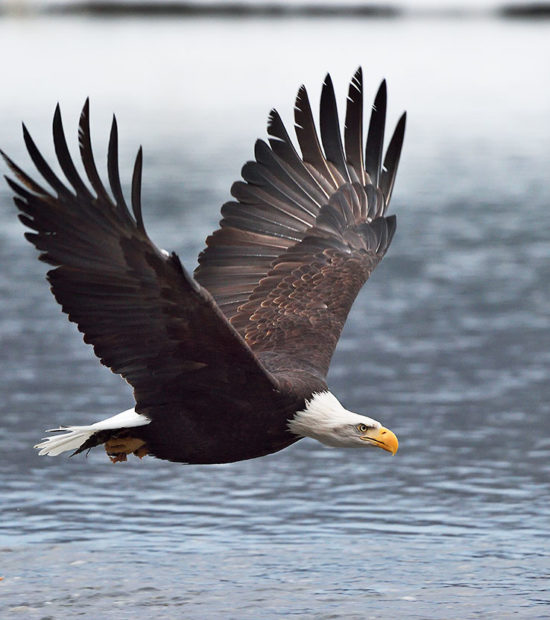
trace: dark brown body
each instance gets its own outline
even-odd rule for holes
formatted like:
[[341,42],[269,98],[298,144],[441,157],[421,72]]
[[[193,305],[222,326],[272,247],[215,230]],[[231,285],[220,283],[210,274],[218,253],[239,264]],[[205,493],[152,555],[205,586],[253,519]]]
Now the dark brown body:
[[[254,385],[243,386],[242,399],[225,399],[223,394],[217,394],[216,399],[220,406],[214,411],[205,411],[202,416],[199,410],[211,407],[212,394],[206,398],[199,393],[189,393],[188,408],[181,408],[178,412],[167,404],[165,411],[156,411],[152,423],[128,431],[131,436],[145,441],[148,453],[161,459],[192,464],[226,463],[260,457],[281,450],[301,439],[289,431],[288,424],[296,412],[302,410],[313,393],[327,390],[326,383],[302,369],[287,369],[275,374],[281,385],[281,391],[273,391],[270,401],[261,395],[261,406],[254,396]],[[264,364],[268,366],[281,363],[279,355],[264,355]]]

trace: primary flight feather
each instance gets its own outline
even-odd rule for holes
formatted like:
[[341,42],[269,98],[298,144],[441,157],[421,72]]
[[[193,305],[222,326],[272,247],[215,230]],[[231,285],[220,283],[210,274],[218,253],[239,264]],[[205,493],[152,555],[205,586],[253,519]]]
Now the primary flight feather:
[[17,180],[7,178],[23,223],[31,230],[24,235],[40,251],[40,259],[53,267],[47,275],[54,296],[105,365],[126,379],[134,389],[135,408],[91,425],[63,427],[36,446],[42,454],[78,453],[102,444],[113,462],[122,461],[131,453],[186,463],[223,463],[257,457],[278,451],[308,435],[330,446],[353,447],[376,446],[395,454],[398,444],[395,435],[372,418],[347,411],[327,388],[326,377],[332,355],[354,299],[392,242],[396,219],[386,213],[395,181],[405,130],[405,113],[398,122],[383,159],[387,84],[382,83],[375,100],[363,151],[363,79],[359,68],[349,86],[343,141],[332,82],[328,75],[322,87],[319,138],[305,87],[300,87],[295,106],[295,128],[301,155],[297,151],[275,109],[268,121],[269,142],[257,141],[254,161],[246,163],[231,192],[235,200],[224,205],[219,229],[209,236],[193,276],[186,271],[176,254],[159,250],[146,234],[141,207],[142,150],[138,152],[133,172],[130,210],[122,192],[118,166],[118,133],[115,119],[111,128],[107,160],[108,190],[101,179],[92,153],[88,102],[84,105],[79,124],[79,148],[86,179],[81,178],[69,154],[58,106],[52,129],[56,155],[66,180],[61,180],[49,167],[24,126],[24,140],[33,163],[49,188],[38,184],[3,153],[4,158]]

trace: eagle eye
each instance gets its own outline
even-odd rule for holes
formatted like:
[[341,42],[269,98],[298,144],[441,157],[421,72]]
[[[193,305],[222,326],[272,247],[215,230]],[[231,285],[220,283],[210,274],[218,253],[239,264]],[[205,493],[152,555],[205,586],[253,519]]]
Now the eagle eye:
[[367,431],[368,429],[367,425],[363,424],[360,424],[356,426],[358,431],[363,433]]

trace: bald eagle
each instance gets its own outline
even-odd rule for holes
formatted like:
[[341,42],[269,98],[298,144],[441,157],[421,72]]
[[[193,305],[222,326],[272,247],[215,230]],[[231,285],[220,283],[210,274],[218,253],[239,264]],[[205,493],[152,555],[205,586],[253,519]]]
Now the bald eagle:
[[400,117],[383,159],[387,92],[385,81],[376,93],[363,152],[363,78],[359,68],[349,84],[344,132],[342,141],[332,80],[327,74],[320,99],[320,140],[317,133],[306,88],[300,87],[295,104],[295,129],[301,154],[296,150],[276,110],[271,111],[268,122],[268,142],[257,140],[254,161],[246,163],[231,192],[235,200],[222,205],[220,228],[208,237],[193,276],[186,271],[176,254],[157,248],[144,228],[141,203],[142,149],[137,153],[131,185],[131,212],[124,198],[119,177],[117,123],[113,116],[108,149],[107,168],[110,191],[100,178],[91,148],[89,102],[84,104],[79,123],[79,147],[86,180],[78,172],[68,150],[58,105],[53,120],[53,142],[64,180],[52,171],[23,125],[25,147],[47,187],[36,182],[2,152],[16,180],[7,177],[22,223],[31,230],[24,235],[40,251],[40,259],[53,267],[47,274],[54,296],[105,366],[122,376],[134,389],[135,407],[91,425],[62,427],[36,445],[40,455],[76,454],[102,444],[112,462],[125,461],[129,453],[190,464],[226,463],[263,456],[280,450],[307,436],[335,447],[377,447],[395,454],[398,444],[396,436],[375,419],[346,410],[326,386],[329,364],[353,300],[389,247],[396,228],[396,217],[387,215],[405,132],[405,113]]

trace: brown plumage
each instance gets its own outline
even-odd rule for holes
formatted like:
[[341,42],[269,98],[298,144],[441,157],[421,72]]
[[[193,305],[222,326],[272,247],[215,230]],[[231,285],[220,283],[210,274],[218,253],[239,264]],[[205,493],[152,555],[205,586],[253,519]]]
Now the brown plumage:
[[[395,216],[386,216],[404,136],[405,115],[400,119],[382,163],[386,99],[386,83],[380,87],[370,122],[366,152],[363,157],[362,74],[359,68],[350,84],[343,142],[341,137],[332,81],[328,75],[322,89],[319,140],[305,87],[300,88],[296,103],[296,131],[302,155],[297,153],[276,110],[271,111],[268,124],[269,142],[257,141],[254,161],[246,163],[231,191],[236,200],[223,205],[220,226],[209,238],[192,278],[175,255],[159,250],[148,237],[143,222],[140,197],[142,164],[141,148],[136,159],[132,182],[130,211],[124,199],[119,178],[117,124],[113,119],[108,152],[109,194],[98,173],[91,148],[88,101],[83,108],[79,129],[80,152],[87,180],[81,179],[69,155],[58,107],[53,120],[54,146],[66,182],[59,179],[47,164],[24,127],[24,139],[33,162],[50,189],[43,189],[4,154],[6,161],[19,182],[9,179],[22,222],[32,230],[25,235],[40,252],[40,259],[53,266],[47,276],[57,300],[104,364],[124,377],[134,388],[135,410],[143,419],[134,426],[79,432],[76,452],[121,437],[144,442],[149,453],[161,458],[188,463],[229,462],[277,451],[300,438],[287,425],[315,394],[327,391],[325,380],[331,358],[355,296],[387,250],[395,230]],[[39,447],[55,445],[55,437]]]

